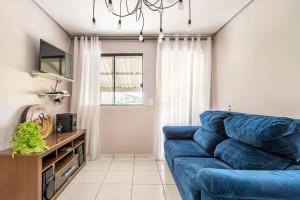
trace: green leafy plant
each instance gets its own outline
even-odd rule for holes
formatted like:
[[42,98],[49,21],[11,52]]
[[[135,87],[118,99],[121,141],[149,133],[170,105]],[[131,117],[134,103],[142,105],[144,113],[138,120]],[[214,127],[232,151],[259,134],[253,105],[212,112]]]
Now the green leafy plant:
[[14,131],[12,137],[13,135],[13,139],[11,143],[12,144],[13,154],[13,158],[16,153],[19,153],[23,155],[29,155],[42,152],[48,148],[46,144],[41,135],[41,129],[38,123],[34,121],[28,121],[30,122],[25,122],[18,125]]

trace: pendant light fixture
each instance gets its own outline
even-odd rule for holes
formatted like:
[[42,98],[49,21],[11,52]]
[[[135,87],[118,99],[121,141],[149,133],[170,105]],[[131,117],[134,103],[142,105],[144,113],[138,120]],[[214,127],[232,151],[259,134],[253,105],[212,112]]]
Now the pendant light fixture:
[[[167,9],[168,9],[177,5],[179,10],[184,10],[184,1],[188,1],[189,7],[189,11],[188,27],[192,26],[191,25],[191,4],[190,0],[168,0],[168,4],[164,6],[164,0],[157,0],[153,1],[149,0],[137,0],[135,5],[133,9],[131,10],[129,9],[128,2],[131,0],[113,0],[115,1],[109,0],[104,0],[108,11],[112,13],[113,15],[118,17],[119,19],[117,29],[121,29],[122,24],[121,23],[121,19],[125,17],[128,17],[134,14],[137,22],[141,20],[142,22],[141,30],[138,38],[140,42],[141,41],[144,41],[143,33],[144,25],[144,19],[143,8],[146,8],[145,7],[154,12],[159,12],[160,14],[160,28],[158,40],[162,43],[164,36],[162,25],[162,18],[163,12]],[[114,12],[113,1],[114,3],[118,2],[120,3],[119,12]],[[94,16],[95,6],[95,0],[94,0],[93,9],[93,16],[92,20],[93,24],[96,24],[96,20]],[[123,14],[121,10],[126,11]],[[124,8],[122,9],[122,5]]]
[[178,2],[178,6],[179,10],[183,10],[184,8],[183,0],[179,0]]
[[160,10],[160,32],[158,38],[158,42],[161,43],[163,42],[164,34],[163,35],[162,22],[163,10],[164,9]]
[[190,31],[192,22],[191,19],[191,7],[190,0],[189,1],[189,17],[188,24],[187,31]]
[[92,24],[92,28],[95,29],[97,28],[96,20],[95,15],[95,0],[93,0],[93,11]]
[[113,11],[114,13],[113,3],[112,5],[112,0],[108,0],[108,4],[107,7],[108,11],[112,13]]
[[119,19],[117,27],[118,30],[121,30],[122,28],[121,19]]
[[144,33],[140,32],[139,39],[140,42],[143,42],[144,41],[143,34]]

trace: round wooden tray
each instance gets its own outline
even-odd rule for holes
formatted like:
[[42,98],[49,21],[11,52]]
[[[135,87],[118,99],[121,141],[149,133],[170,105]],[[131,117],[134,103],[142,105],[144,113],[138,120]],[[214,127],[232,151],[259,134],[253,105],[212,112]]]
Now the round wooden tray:
[[41,127],[41,135],[44,139],[45,138],[51,134],[53,126],[53,122],[51,117],[50,115],[46,113],[45,108],[43,105],[37,104],[35,105],[31,105],[25,108],[25,109],[22,114],[21,118],[21,122],[34,121],[38,122],[38,123]]

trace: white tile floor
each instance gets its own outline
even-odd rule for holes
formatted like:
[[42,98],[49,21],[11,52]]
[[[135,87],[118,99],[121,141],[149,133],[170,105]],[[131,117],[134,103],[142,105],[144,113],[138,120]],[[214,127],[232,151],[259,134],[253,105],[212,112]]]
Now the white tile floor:
[[111,154],[105,154],[99,159],[88,163],[61,195],[58,199],[61,200],[139,200],[181,200],[180,196],[168,167],[164,161],[156,161],[151,157],[147,155],[121,154],[109,155]]

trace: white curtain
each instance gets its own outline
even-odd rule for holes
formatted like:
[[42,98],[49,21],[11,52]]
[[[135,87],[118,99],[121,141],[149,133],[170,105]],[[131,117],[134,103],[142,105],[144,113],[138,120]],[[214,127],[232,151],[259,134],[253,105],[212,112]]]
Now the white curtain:
[[78,128],[85,129],[87,130],[87,144],[88,156],[92,161],[99,157],[101,152],[100,133],[100,69],[101,47],[101,43],[97,37],[93,37],[89,38],[85,37],[79,37],[81,38],[74,37],[74,70],[73,72],[74,82],[72,86],[72,91],[71,112],[77,113],[77,123]]
[[156,82],[157,100],[155,146],[154,148],[157,159],[164,159],[163,145],[164,139],[162,127],[168,125],[199,125],[199,114],[204,111],[210,108],[211,69],[211,38],[207,38],[207,40],[201,40],[200,37],[195,40],[188,40],[188,38],[171,40],[168,38],[162,43],[158,43],[157,49]]

